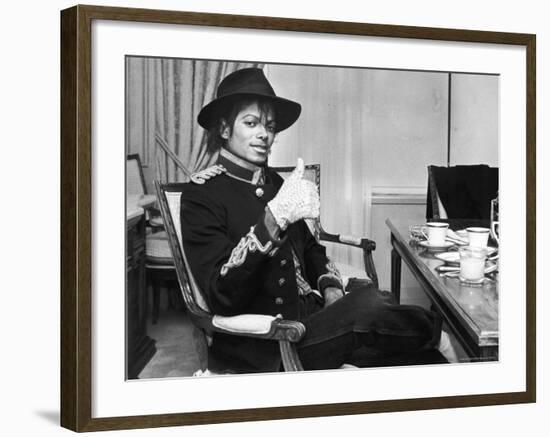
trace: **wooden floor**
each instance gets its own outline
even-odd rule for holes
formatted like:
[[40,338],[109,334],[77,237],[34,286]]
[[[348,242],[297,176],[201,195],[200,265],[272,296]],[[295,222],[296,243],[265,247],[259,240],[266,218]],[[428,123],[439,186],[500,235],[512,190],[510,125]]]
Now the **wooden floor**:
[[[190,377],[199,367],[198,358],[194,350],[191,335],[191,325],[185,310],[174,309],[173,298],[176,291],[172,291],[172,299],[168,299],[168,294],[165,289],[161,295],[161,308],[158,323],[153,326],[150,316],[148,326],[148,335],[156,341],[157,352],[139,375],[140,379],[175,377]],[[401,292],[401,303],[418,305],[429,309],[429,301],[420,288],[403,288]],[[453,338],[451,339],[460,359],[466,355]]]

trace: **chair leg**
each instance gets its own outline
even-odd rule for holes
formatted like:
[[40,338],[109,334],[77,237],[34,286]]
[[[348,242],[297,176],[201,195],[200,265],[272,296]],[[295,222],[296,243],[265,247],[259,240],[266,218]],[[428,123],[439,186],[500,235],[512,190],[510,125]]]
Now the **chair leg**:
[[285,371],[303,371],[303,367],[296,349],[295,344],[290,342],[286,340],[279,340],[279,344],[283,367]]
[[204,371],[208,369],[212,371],[213,370],[217,370],[213,364],[214,363],[209,363],[208,345],[208,341],[204,332],[204,331],[192,323],[191,326],[191,334],[195,351],[197,355],[199,363],[199,368]]
[[185,311],[185,303],[179,289],[179,284],[176,277],[175,279],[171,274],[170,276],[166,281],[169,297],[170,306],[177,311]]
[[159,316],[160,302],[160,293],[161,289],[158,283],[158,278],[154,278],[152,282],[153,298],[152,323],[157,324]]

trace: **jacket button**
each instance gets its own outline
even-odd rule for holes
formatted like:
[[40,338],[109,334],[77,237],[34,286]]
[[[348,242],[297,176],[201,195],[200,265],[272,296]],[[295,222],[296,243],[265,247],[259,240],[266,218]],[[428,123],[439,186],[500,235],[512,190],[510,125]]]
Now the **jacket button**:
[[278,281],[279,286],[283,286],[284,285],[286,281],[285,278],[280,278]]
[[256,196],[260,198],[263,196],[264,192],[265,191],[261,188],[257,188],[255,191]]
[[279,297],[278,296],[275,300],[275,304],[278,305],[282,305],[284,302],[283,298]]
[[286,259],[282,259],[280,262],[280,266],[283,267],[287,264],[287,260]]

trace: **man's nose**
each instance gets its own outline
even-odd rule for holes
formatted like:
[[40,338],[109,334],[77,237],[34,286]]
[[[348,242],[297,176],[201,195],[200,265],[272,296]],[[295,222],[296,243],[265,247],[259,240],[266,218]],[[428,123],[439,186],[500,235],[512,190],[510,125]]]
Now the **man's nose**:
[[259,131],[258,129],[257,137],[264,140],[267,139],[267,131],[265,127],[261,124],[259,124],[258,127]]

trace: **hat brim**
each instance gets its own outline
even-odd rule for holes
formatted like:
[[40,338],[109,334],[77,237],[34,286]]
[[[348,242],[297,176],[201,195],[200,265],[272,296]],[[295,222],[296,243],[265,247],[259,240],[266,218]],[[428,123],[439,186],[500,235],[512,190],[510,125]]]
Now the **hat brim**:
[[213,127],[220,110],[234,101],[244,98],[258,98],[268,100],[273,106],[275,111],[276,125],[276,132],[282,131],[294,124],[299,117],[301,112],[301,104],[290,100],[275,96],[250,93],[236,93],[215,99],[202,108],[197,118],[199,125],[207,130]]

